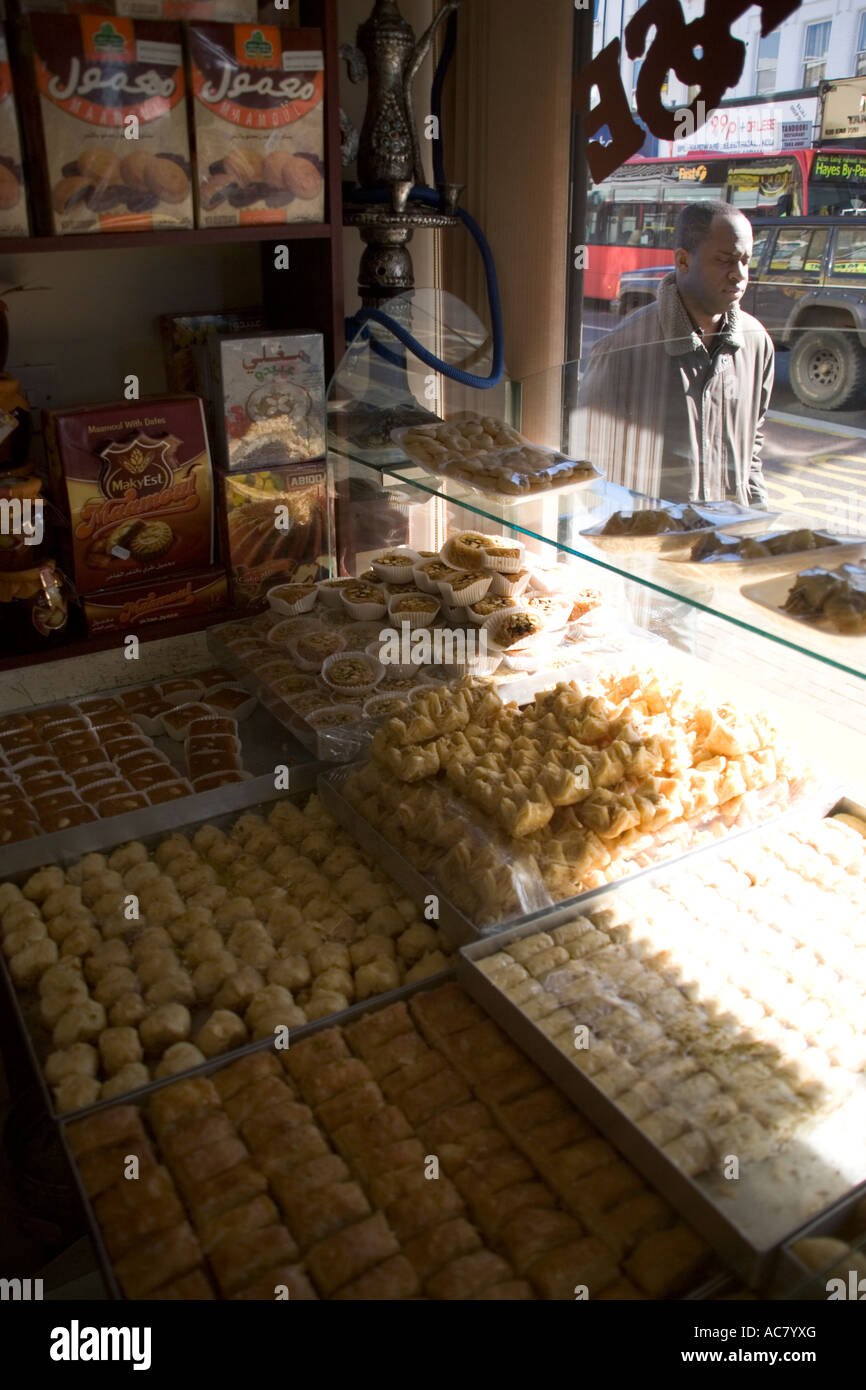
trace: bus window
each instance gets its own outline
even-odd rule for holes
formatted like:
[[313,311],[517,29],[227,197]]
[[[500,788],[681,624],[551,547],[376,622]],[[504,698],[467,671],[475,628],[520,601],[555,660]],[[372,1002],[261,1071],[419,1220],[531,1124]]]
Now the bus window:
[[836,240],[833,258],[833,271],[837,274],[866,276],[866,227],[839,228],[836,233]]

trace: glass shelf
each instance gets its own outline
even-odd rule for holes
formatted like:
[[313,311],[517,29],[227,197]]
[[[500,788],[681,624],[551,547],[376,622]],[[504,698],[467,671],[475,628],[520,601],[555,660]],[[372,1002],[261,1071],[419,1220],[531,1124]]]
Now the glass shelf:
[[[773,577],[809,568],[808,553],[782,561],[772,572],[718,578],[709,566],[670,560],[651,552],[611,553],[582,534],[617,511],[633,511],[653,505],[651,497],[608,478],[628,471],[628,453],[591,459],[606,475],[588,487],[544,491],[509,502],[449,477],[435,475],[414,463],[390,438],[393,427],[434,417],[447,420],[465,409],[507,420],[537,445],[565,449],[577,459],[586,424],[582,392],[588,357],[483,391],[456,384],[409,354],[385,328],[372,324],[369,336],[361,335],[351,344],[333,380],[329,396],[329,448],[344,459],[359,486],[363,473],[390,497],[389,509],[432,501],[449,525],[516,534],[548,553],[553,546],[561,559],[586,562],[598,573],[642,589],[645,601],[631,604],[645,622],[659,606],[684,605],[723,624],[733,641],[737,632],[762,639],[776,649],[776,665],[793,657],[821,663],[857,704],[863,702],[866,673],[866,636],[841,636],[778,610],[791,585]],[[866,433],[828,420],[770,410],[765,424],[763,453],[770,508],[749,530],[829,529],[839,538],[866,536],[866,505],[861,499],[857,476],[866,477]],[[476,374],[488,373],[492,344],[482,324],[467,306],[450,295],[420,290],[391,302],[388,308],[431,352]],[[627,373],[632,359],[629,351],[616,353],[618,371]],[[742,591],[759,584],[769,592],[762,603]],[[866,555],[866,541],[861,550],[846,550],[839,563]],[[660,491],[669,500],[686,501],[689,489],[671,499],[667,480]],[[646,478],[645,458],[632,471]],[[662,478],[680,479],[682,473],[662,471]],[[792,487],[792,458],[800,484]],[[813,684],[821,674],[812,667],[808,677]],[[379,544],[396,543],[380,534]]]

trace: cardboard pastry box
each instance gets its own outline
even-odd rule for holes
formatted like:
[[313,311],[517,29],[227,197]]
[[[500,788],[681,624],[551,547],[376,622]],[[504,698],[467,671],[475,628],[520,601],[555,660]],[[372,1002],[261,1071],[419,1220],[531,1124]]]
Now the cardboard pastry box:
[[114,631],[130,634],[146,624],[207,614],[227,607],[227,583],[225,573],[219,568],[213,567],[205,571],[117,589],[93,592],[82,600],[89,635]]
[[202,404],[196,396],[164,398],[145,398],[139,401],[50,412],[47,418],[46,439],[55,497],[66,500],[70,524],[71,562],[79,593],[205,568],[213,562],[213,511],[212,470]]
[[33,166],[40,171],[43,220],[55,234],[193,227],[193,205],[181,25],[97,14],[35,14],[30,17],[37,96],[30,128],[38,132],[40,143]]

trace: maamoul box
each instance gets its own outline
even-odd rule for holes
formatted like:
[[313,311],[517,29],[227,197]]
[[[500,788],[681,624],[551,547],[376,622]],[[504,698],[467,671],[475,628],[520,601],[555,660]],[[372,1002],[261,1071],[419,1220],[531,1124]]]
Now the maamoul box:
[[321,33],[318,29],[284,29],[276,26],[191,24],[189,34],[198,182],[198,223],[200,227],[324,220],[324,64]]
[[50,206],[51,227],[56,234],[193,227],[192,188],[180,25],[96,14],[35,14],[30,16],[41,144],[39,165],[48,177],[42,200]]
[[212,469],[201,400],[192,396],[181,396],[49,412],[46,437],[55,496],[67,500],[70,523],[72,562],[77,587],[80,593],[205,568],[213,559]]

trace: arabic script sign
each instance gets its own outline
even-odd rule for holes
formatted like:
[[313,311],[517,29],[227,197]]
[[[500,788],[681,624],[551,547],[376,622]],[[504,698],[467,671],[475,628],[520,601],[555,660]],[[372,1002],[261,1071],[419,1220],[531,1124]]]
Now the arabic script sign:
[[[658,140],[675,141],[683,111],[691,112],[696,130],[743,74],[746,45],[731,35],[730,26],[752,7],[751,0],[706,0],[703,16],[687,23],[679,0],[646,0],[624,29],[626,54],[633,60],[643,58],[636,86],[637,114]],[[573,109],[586,114],[587,158],[591,176],[597,184],[641,149],[646,133],[634,119],[620,73],[621,41],[615,38],[574,78]],[[799,8],[803,0],[765,0],[761,5],[761,36],[766,36]],[[676,110],[664,106],[661,94],[670,70],[685,86],[699,88],[690,106]],[[611,138],[608,145],[592,138],[606,126]],[[596,106],[590,106],[594,90],[599,93]],[[654,37],[646,46],[651,29]]]

